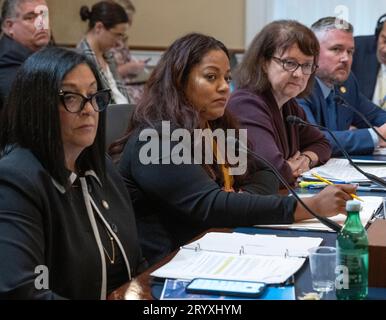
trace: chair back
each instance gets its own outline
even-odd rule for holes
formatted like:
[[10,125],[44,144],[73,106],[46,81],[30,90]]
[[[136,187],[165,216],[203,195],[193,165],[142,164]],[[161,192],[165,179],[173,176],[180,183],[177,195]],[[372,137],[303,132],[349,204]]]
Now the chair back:
[[107,107],[106,112],[106,150],[114,141],[123,136],[126,131],[128,127],[129,121],[135,109],[136,105],[132,104],[112,104]]

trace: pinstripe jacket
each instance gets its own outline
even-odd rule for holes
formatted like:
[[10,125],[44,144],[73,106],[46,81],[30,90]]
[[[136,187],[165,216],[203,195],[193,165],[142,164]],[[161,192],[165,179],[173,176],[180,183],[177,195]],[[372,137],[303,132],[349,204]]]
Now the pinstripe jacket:
[[[88,57],[97,67],[104,89],[110,88],[105,72],[99,64],[97,60],[95,52],[94,52],[85,38],[78,44],[77,49]],[[119,75],[118,74],[115,61],[112,53],[104,53],[104,57],[111,71],[116,82],[118,88],[121,93],[127,98],[130,104],[130,99],[128,95],[127,90]],[[112,103],[117,103],[114,101],[112,101]]]

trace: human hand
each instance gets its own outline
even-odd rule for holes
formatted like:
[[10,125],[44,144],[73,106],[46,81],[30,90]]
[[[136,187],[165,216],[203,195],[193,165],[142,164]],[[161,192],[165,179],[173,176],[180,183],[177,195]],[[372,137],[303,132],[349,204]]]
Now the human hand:
[[332,185],[334,186],[329,186],[313,197],[314,203],[312,204],[313,208],[316,212],[322,216],[329,217],[333,216],[339,213],[346,213],[345,207],[348,200],[352,200],[351,194],[355,194],[357,186],[353,185]]
[[298,151],[297,151],[295,155],[287,160],[287,162],[291,169],[294,177],[296,178],[300,176],[305,172],[310,170],[309,163],[310,165],[309,159],[303,155]]

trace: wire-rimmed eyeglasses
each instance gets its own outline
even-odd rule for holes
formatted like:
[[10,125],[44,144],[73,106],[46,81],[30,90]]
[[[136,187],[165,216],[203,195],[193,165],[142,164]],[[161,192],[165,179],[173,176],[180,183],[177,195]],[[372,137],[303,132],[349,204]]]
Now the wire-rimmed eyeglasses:
[[93,108],[97,112],[101,112],[105,110],[109,104],[111,99],[111,89],[105,89],[97,92],[88,97],[86,97],[79,93],[72,92],[60,90],[59,93],[60,98],[66,110],[71,113],[76,113],[81,112],[84,108],[87,102],[90,102]]
[[284,70],[290,72],[295,72],[300,66],[304,75],[310,75],[314,73],[317,69],[318,67],[319,66],[313,63],[308,63],[300,64],[293,60],[282,59],[277,57],[272,57],[273,60],[281,64]]

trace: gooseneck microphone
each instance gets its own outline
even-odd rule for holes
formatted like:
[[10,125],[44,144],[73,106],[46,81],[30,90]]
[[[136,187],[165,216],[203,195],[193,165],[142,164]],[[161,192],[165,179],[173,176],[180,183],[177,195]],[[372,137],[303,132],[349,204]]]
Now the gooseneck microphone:
[[[245,145],[238,139],[234,137],[228,137],[226,142],[233,144],[235,148],[235,150],[240,149],[244,150],[244,152],[251,154],[254,158],[261,162],[266,166],[270,168],[274,174],[279,180],[291,193],[294,197],[309,213],[323,224],[328,227],[337,232],[340,232],[342,228],[340,225],[326,217],[321,216],[317,214],[305,204],[303,200],[299,197],[295,191],[288,183],[275,167],[269,162],[265,159],[253,151]],[[237,145],[239,148],[236,147]]]
[[338,95],[335,95],[334,100],[337,106],[342,106],[349,109],[359,116],[366,124],[367,126],[373,130],[382,141],[386,142],[386,138],[382,136],[382,135],[369,121],[363,114],[351,105],[342,97]]
[[382,179],[372,174],[368,173],[364,171],[358,166],[354,163],[352,159],[344,148],[340,143],[334,133],[328,128],[320,125],[314,124],[309,123],[300,118],[299,117],[290,115],[286,119],[287,122],[292,125],[303,126],[309,126],[324,130],[328,132],[336,143],[338,147],[349,162],[356,170],[375,183],[383,187],[386,187],[386,182]]

